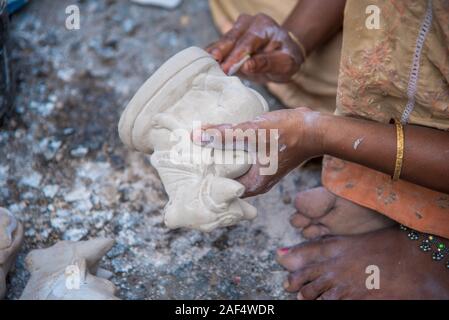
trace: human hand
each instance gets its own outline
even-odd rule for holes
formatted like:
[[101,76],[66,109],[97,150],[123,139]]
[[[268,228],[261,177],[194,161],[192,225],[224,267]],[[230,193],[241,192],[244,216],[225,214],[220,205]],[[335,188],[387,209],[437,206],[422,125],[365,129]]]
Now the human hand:
[[287,82],[298,70],[304,59],[298,46],[290,37],[287,30],[283,28],[275,21],[270,17],[264,14],[258,14],[253,16],[242,14],[238,18],[232,28],[217,41],[209,45],[206,49],[221,65],[223,71],[227,74],[232,66],[242,60],[248,54],[252,57],[245,62],[239,71],[241,75],[251,80],[258,82],[266,82],[270,81],[279,82]]
[[[322,154],[323,147],[321,130],[318,124],[322,114],[306,108],[280,110],[266,113],[253,120],[234,125],[225,124],[204,126],[191,132],[194,143],[218,149],[243,150],[247,151],[256,162],[252,165],[249,171],[236,180],[245,186],[244,198],[267,192],[285,175],[304,161]],[[269,166],[273,165],[272,161],[276,161],[276,170],[270,174],[261,174],[267,164],[264,157],[268,157],[270,161]],[[269,155],[266,155],[266,150],[270,150]]]

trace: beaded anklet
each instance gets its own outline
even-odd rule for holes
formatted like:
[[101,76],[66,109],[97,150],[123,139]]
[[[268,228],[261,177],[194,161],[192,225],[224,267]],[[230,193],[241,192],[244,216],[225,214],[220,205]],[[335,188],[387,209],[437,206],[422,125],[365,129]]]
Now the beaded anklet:
[[[416,241],[422,239],[420,247],[421,251],[426,252],[432,252],[432,259],[435,261],[442,261],[445,257],[449,257],[449,248],[442,242],[437,239],[437,237],[429,234],[424,234],[404,226],[400,224],[400,229],[408,232],[407,235],[410,240]],[[446,262],[446,268],[449,268],[449,259]]]

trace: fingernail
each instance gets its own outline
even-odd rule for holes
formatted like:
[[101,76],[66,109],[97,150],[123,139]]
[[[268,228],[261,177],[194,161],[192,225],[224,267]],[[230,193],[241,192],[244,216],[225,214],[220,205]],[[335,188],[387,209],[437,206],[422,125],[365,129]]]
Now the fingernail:
[[204,144],[208,144],[213,142],[214,140],[214,136],[212,136],[207,133],[203,131],[201,135],[201,142]]
[[278,252],[279,255],[284,255],[288,253],[290,249],[291,248],[285,247],[278,250]]
[[216,48],[211,51],[211,55],[213,56],[215,60],[219,61],[220,60],[221,52],[217,49]]

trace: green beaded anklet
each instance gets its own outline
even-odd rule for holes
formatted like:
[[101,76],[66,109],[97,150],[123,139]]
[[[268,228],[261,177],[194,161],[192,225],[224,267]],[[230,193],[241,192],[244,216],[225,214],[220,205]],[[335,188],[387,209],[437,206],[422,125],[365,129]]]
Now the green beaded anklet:
[[[400,224],[400,229],[408,232],[407,235],[411,240],[416,241],[420,239],[420,235],[422,237],[422,241],[420,247],[421,251],[426,252],[432,251],[432,259],[435,261],[442,261],[445,257],[449,257],[449,248],[445,246],[443,242],[438,241],[435,236],[428,234],[422,234],[414,230],[404,226]],[[446,263],[446,268],[449,268],[449,259]]]

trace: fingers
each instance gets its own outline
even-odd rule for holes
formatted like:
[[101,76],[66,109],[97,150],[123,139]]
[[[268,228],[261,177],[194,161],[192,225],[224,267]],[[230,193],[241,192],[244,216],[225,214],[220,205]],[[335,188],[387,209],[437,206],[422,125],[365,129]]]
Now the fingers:
[[245,62],[240,69],[242,75],[258,82],[265,82],[269,81],[282,82],[290,81],[291,77],[298,69],[303,60],[298,48],[289,36],[287,31],[280,26],[277,22],[267,15],[261,13],[253,16],[245,15],[240,15],[233,27],[218,41],[212,44],[206,49],[221,65],[224,72],[228,74],[232,67],[237,65],[246,56],[250,55],[251,59]]
[[264,73],[266,72],[283,73],[287,72],[292,68],[293,62],[286,53],[279,51],[273,52],[264,52],[253,55],[242,67],[241,71],[246,74]]
[[218,41],[210,45],[205,50],[212,55],[214,59],[221,63],[229,54],[234,48],[237,42],[244,33],[245,33],[252,21],[253,17],[249,15],[245,14],[241,14],[237,19],[235,23],[231,29]]
[[279,81],[288,81],[294,73],[299,69],[299,65],[296,64],[293,58],[286,53],[281,51],[275,51],[273,52],[264,52],[253,55],[242,67],[240,71],[243,75],[249,78],[252,77],[262,77],[268,74],[270,75],[270,80]]
[[259,51],[263,51],[270,43],[273,36],[275,34],[281,30],[280,26],[271,18],[263,14],[259,14],[254,16],[248,29],[241,37],[235,45],[235,47],[229,54],[222,64],[222,68],[225,73],[234,65],[243,59],[247,55],[253,55]]
[[252,75],[258,73],[264,73],[268,71],[273,67],[273,63],[272,58],[273,53],[260,53],[252,56],[242,67],[240,71],[244,74],[247,75]]
[[194,129],[191,136],[194,143],[203,146],[211,147],[216,149],[233,150],[242,150],[251,152],[257,150],[257,142],[258,136],[257,131],[260,124],[253,121],[248,121],[235,125],[225,124],[204,126],[201,128]]
[[248,172],[241,177],[236,180],[245,186],[245,191],[241,198],[250,197],[265,193],[269,191],[279,180],[281,178],[275,178],[272,176],[267,176],[269,175],[264,176],[260,175],[260,164],[254,164]]
[[[216,149],[233,150],[243,150],[254,154],[257,150],[258,138],[260,138],[258,134],[258,129],[265,127],[266,119],[259,118],[254,121],[245,122],[235,125],[226,124],[205,126],[193,130],[191,136],[193,143],[206,147],[211,147]],[[242,197],[251,197],[269,191],[272,187],[279,179],[275,179],[271,176],[260,176],[260,165],[257,157],[254,157],[255,163],[251,166],[250,170],[236,180],[245,187],[245,191]]]
[[222,64],[222,68],[225,73],[228,73],[230,68],[234,65],[241,61],[245,56],[253,54],[266,45],[269,41],[269,39],[265,37],[261,37],[255,33],[251,32],[251,29],[240,38],[234,48],[227,57]]
[[258,14],[254,16],[240,15],[232,29],[223,36],[222,39],[211,45],[206,49],[220,63],[222,68],[225,73],[228,73],[231,67],[241,61],[245,56],[254,54],[270,44],[273,35],[283,29],[271,18],[263,14]]

